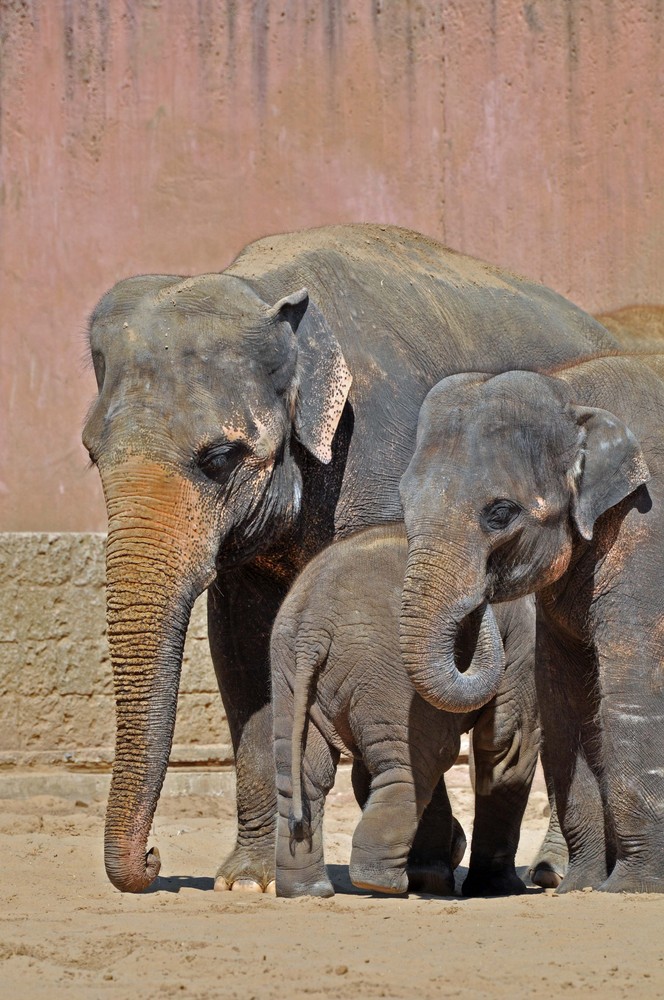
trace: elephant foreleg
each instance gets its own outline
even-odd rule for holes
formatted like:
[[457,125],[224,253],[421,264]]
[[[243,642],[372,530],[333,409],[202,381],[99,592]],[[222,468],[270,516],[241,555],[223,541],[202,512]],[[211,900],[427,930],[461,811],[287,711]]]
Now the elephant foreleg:
[[273,621],[284,594],[282,588],[270,578],[251,567],[243,567],[221,576],[208,591],[208,629],[212,658],[231,733],[236,762],[238,834],[235,847],[218,869],[214,888],[260,892],[274,891],[275,861],[276,802],[273,742],[273,717],[270,692],[269,641]]
[[515,860],[521,825],[535,771],[539,749],[539,739],[533,658],[533,644],[530,636],[515,654],[506,642],[508,664],[503,685],[493,702],[482,711],[472,731],[472,745],[475,770],[475,817],[468,874],[461,889],[465,896],[492,896],[524,893],[525,885],[516,873]]
[[590,886],[597,887],[606,879],[610,862],[608,855],[613,846],[607,842],[603,803],[599,779],[600,768],[596,757],[601,750],[596,721],[599,704],[594,661],[588,651],[580,648],[571,648],[554,632],[550,630],[544,618],[538,618],[537,651],[537,690],[543,731],[542,748],[543,765],[548,782],[553,782],[558,818],[569,852],[568,869],[558,889],[561,893]]
[[601,734],[603,768],[601,778],[605,815],[615,841],[615,864],[608,877],[598,888],[607,892],[664,892],[664,700],[660,692],[661,680],[660,651],[647,648],[652,640],[648,637],[632,645],[633,655],[619,658],[606,655],[600,658],[600,683],[603,696],[598,718],[598,727]]

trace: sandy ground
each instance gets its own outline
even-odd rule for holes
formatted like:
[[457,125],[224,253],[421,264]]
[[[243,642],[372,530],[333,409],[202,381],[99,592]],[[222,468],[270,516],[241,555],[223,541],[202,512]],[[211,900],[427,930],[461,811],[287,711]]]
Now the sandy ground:
[[[532,888],[526,896],[497,900],[374,896],[352,889],[347,872],[351,833],[358,816],[345,768],[327,802],[327,859],[337,894],[332,900],[286,900],[212,891],[214,869],[235,836],[232,797],[162,798],[151,843],[159,846],[164,867],[156,888],[140,896],[123,895],[113,889],[104,876],[101,847],[104,802],[47,797],[4,800],[0,812],[0,868],[4,900],[0,941],[0,997],[15,1000],[26,998],[201,998],[321,998],[548,997],[573,993],[606,997],[664,997],[664,896],[612,896],[587,891],[560,897]],[[544,793],[539,786],[530,798],[518,860],[524,867],[535,852],[546,826]],[[451,792],[456,813],[469,833],[472,804],[465,768],[455,768]]]

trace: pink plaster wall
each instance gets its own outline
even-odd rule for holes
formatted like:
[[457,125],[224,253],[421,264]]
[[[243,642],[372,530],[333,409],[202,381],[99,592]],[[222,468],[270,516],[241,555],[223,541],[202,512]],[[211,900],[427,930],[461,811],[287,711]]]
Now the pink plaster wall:
[[664,299],[664,7],[657,0],[120,0],[0,0],[0,530],[104,529],[105,517],[96,472],[87,470],[79,428],[94,391],[93,377],[83,366],[85,321],[99,296],[119,277],[142,271],[193,272],[223,268],[247,241],[269,232],[339,221],[388,221],[419,229],[459,248],[541,279],[592,311]]

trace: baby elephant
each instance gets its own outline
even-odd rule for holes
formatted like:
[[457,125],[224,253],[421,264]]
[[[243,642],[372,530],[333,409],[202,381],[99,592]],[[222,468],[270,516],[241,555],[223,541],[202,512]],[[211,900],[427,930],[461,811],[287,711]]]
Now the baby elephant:
[[[475,771],[475,819],[468,876],[463,883],[463,895],[501,895],[526,891],[513,866],[520,827],[536,763],[539,741],[533,662],[534,638],[534,606],[529,598],[495,607],[498,642],[504,649],[504,678],[497,696],[483,708],[459,714],[436,710],[416,693],[402,664],[399,643],[399,619],[408,547],[403,524],[368,528],[328,547],[305,568],[282,605],[273,630],[271,647],[278,801],[276,889],[279,896],[331,896],[334,892],[324,864],[322,823],[325,797],[332,786],[341,751],[354,756],[353,785],[363,814],[353,836],[349,877],[357,887],[398,894],[412,888],[443,894],[454,893],[453,868],[461,861],[466,840],[452,815],[442,776],[457,759],[461,733],[472,730]],[[475,674],[489,640],[481,619],[492,612],[488,606],[470,618],[456,646],[459,668]],[[418,825],[426,808],[437,812],[432,821]]]

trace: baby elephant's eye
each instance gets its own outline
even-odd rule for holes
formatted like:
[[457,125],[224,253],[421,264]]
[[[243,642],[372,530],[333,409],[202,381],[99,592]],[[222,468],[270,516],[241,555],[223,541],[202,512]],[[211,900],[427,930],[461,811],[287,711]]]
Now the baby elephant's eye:
[[494,531],[503,530],[509,526],[522,513],[523,509],[517,502],[507,499],[501,498],[493,501],[484,508],[481,515],[481,519],[484,526],[489,529]]

